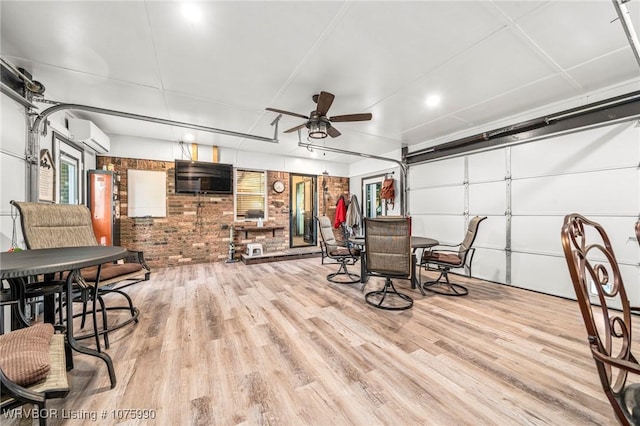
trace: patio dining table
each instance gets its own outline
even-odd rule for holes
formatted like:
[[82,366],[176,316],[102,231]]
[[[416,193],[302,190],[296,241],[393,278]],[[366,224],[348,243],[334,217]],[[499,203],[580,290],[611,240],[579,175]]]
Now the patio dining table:
[[[418,249],[422,250],[439,245],[439,241],[433,238],[416,236],[411,236],[412,258],[413,268],[414,272],[411,279],[411,288],[414,289],[418,287],[423,295],[425,294],[423,289],[418,283],[417,277],[419,273],[416,253]],[[359,247],[361,251],[361,283],[365,284],[368,280],[368,276],[366,272],[365,237],[363,236],[349,238],[349,242]]]

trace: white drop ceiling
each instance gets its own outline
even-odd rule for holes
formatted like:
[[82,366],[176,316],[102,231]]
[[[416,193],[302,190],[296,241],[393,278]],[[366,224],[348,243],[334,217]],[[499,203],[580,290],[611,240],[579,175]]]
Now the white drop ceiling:
[[[182,2],[154,1],[34,1],[0,1],[1,56],[27,70],[46,87],[45,99],[82,104],[273,138],[271,123],[278,115],[264,110],[267,106],[307,115],[316,107],[310,96],[323,90],[336,95],[328,116],[368,112],[374,114],[370,122],[335,123],[342,136],[320,142],[330,147],[383,155],[407,145],[412,151],[499,123],[593,101],[599,92],[602,97],[640,90],[640,70],[611,0],[585,1],[321,1],[262,1],[194,2],[202,13],[199,23],[185,21],[181,12]],[[304,123],[300,118],[282,116],[278,144],[196,131],[197,143],[249,151],[308,157],[310,152],[297,146],[297,133],[283,134],[282,130]],[[105,133],[174,141],[183,140],[186,129],[96,114],[77,113],[94,121]],[[640,0],[626,3],[635,29],[640,32]],[[424,102],[430,94],[439,94],[443,102],[433,109]],[[359,158],[331,153],[326,158],[349,163]]]

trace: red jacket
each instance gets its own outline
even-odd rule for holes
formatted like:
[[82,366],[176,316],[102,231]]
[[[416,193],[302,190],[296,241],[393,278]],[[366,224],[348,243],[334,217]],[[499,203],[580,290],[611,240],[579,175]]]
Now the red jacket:
[[341,224],[345,222],[346,220],[346,205],[344,199],[345,198],[341,196],[338,201],[336,207],[336,212],[334,222],[334,228],[339,228]]

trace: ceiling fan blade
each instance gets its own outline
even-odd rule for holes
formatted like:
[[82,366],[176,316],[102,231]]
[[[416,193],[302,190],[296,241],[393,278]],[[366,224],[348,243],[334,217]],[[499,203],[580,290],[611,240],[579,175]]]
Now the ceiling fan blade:
[[317,106],[316,110],[320,116],[325,116],[332,104],[335,97],[334,95],[328,92],[321,91],[318,98],[317,102]]
[[372,113],[363,113],[359,114],[352,114],[335,116],[328,119],[332,122],[342,122],[363,121],[367,121],[372,119]]
[[328,127],[327,131],[328,135],[332,137],[333,138],[340,136],[341,134],[335,127],[331,126],[332,127]]
[[284,131],[283,133],[291,133],[297,131],[297,130],[302,128],[306,126],[306,123],[304,123],[302,124]]
[[301,114],[291,112],[277,109],[271,108],[266,108],[267,111],[271,111],[273,112],[280,113],[284,114],[301,118],[305,119],[309,119],[310,118],[306,116]]

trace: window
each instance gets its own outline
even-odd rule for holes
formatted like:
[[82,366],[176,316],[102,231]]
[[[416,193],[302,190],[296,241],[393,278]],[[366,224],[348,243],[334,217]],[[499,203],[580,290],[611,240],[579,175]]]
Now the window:
[[259,218],[266,219],[266,171],[236,170],[235,188],[236,216],[236,220],[256,220]]
[[81,204],[83,201],[83,194],[84,158],[83,152],[77,147],[63,139],[58,134],[54,133],[54,156],[56,163],[56,169],[58,172],[56,177],[57,189],[57,201],[61,204]]
[[66,154],[61,151],[59,167],[60,172],[59,199],[60,204],[78,204],[78,174],[79,164],[78,160],[66,155]]

